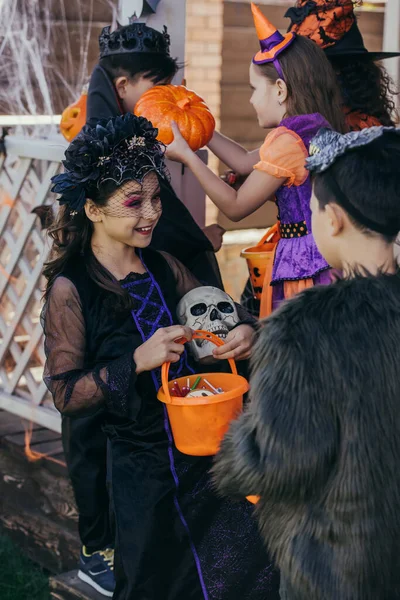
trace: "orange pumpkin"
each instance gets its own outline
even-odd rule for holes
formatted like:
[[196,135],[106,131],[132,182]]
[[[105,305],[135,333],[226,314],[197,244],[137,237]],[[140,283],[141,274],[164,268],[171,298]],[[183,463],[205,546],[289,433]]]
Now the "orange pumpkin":
[[209,143],[215,128],[215,119],[202,98],[192,91],[183,86],[168,85],[153,87],[142,96],[135,107],[135,114],[146,118],[159,130],[158,139],[168,146],[173,140],[173,133],[171,127],[171,121],[175,121],[179,127],[181,134],[194,152]]
[[86,122],[88,86],[85,86],[82,91],[80,98],[75,102],[68,106],[62,113],[60,125],[61,132],[68,142],[71,142],[79,133],[85,124]]

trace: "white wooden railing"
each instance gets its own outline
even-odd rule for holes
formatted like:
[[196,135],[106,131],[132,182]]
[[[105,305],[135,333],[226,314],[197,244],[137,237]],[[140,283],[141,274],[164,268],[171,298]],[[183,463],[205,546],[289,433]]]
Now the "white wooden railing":
[[48,256],[49,246],[39,220],[31,211],[37,206],[50,203],[55,199],[49,191],[51,177],[59,171],[66,144],[60,136],[50,140],[35,140],[10,136],[6,140],[7,156],[2,158],[0,164],[0,407],[56,431],[60,431],[60,418],[42,380],[44,357],[42,330],[39,319],[44,281],[41,274],[44,262]]

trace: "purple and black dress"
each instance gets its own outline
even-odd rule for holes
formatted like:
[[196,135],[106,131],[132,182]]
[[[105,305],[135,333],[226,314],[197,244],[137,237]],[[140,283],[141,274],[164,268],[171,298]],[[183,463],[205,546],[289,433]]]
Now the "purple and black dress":
[[[46,355],[45,380],[60,411],[71,416],[104,410],[112,458],[112,503],[114,508],[116,532],[116,600],[270,600],[279,600],[279,576],[265,550],[252,515],[254,509],[247,501],[235,502],[218,497],[214,491],[209,474],[212,458],[184,456],[174,446],[165,407],[156,397],[160,384],[160,369],[137,375],[133,358],[134,350],[153,335],[157,329],[177,323],[175,311],[179,298],[198,284],[175,259],[147,248],[141,255],[146,274],[131,274],[121,283],[133,300],[132,312],[114,312],[115,296],[96,285],[87,273],[85,260],[70,266],[54,283],[43,312]],[[172,376],[193,372],[189,357],[185,353]]]

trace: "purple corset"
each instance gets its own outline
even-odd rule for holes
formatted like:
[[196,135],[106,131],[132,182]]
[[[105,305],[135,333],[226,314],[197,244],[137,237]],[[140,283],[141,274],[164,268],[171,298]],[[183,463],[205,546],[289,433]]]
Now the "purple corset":
[[[273,270],[272,284],[282,280],[294,280],[310,278],[330,267],[319,252],[311,232],[311,212],[310,207],[311,191],[311,181],[309,176],[303,185],[288,187],[282,186],[276,193],[276,200],[278,208],[278,215],[281,225],[305,222],[309,233],[307,235],[280,240],[276,252]],[[310,141],[321,127],[329,127],[327,121],[319,114],[285,118],[280,125],[297,133],[302,139],[308,151]]]

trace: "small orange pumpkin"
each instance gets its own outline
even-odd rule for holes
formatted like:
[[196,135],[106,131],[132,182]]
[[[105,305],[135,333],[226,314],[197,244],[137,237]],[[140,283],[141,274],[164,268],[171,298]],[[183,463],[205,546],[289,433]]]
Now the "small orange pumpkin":
[[171,121],[175,121],[179,127],[180,131],[192,150],[196,151],[208,144],[214,132],[215,126],[215,119],[202,98],[192,91],[183,86],[168,85],[153,87],[142,96],[135,107],[135,114],[146,118],[159,130],[158,139],[166,145],[170,144],[174,138],[171,126]]
[[71,142],[79,133],[86,123],[87,105],[88,86],[84,86],[80,98],[75,102],[69,105],[62,113],[60,125],[61,132],[68,142]]

